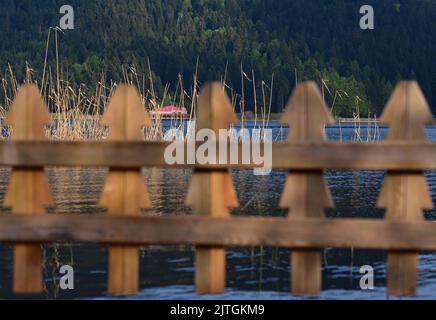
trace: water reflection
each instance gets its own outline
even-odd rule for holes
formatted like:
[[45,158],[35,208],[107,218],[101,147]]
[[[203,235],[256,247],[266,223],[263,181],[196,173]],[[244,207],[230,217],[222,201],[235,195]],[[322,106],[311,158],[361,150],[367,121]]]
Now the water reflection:
[[[107,264],[107,246],[59,244],[43,245],[44,261],[45,292],[37,298],[70,298],[101,297],[106,298]],[[297,298],[288,294],[290,286],[290,250],[260,247],[230,248],[227,252],[227,293],[219,298],[239,298],[288,299]],[[384,298],[386,252],[379,250],[327,249],[323,253],[323,292],[320,298]],[[193,291],[194,254],[192,246],[149,246],[140,249],[140,283],[141,293],[128,298],[199,298]],[[327,212],[328,217],[366,217],[383,218],[383,210],[374,210],[385,172],[378,171],[326,170],[326,175],[336,208]],[[104,210],[96,206],[107,173],[107,169],[69,168],[50,168],[47,172],[55,206],[50,212],[67,213],[104,214]],[[287,170],[274,170],[270,176],[254,176],[251,170],[232,170],[232,176],[241,206],[231,212],[235,215],[255,215],[286,216],[286,210],[279,209],[279,200],[287,174]],[[192,211],[184,205],[192,170],[151,168],[144,170],[144,178],[149,190],[153,208],[143,212],[151,215],[188,214]],[[420,298],[433,298],[436,285],[436,255],[424,252],[420,256],[419,272]],[[0,249],[0,298],[32,298],[36,296],[17,296],[12,293],[12,246],[1,244]],[[375,270],[375,284],[378,288],[372,292],[359,291],[359,267],[363,265],[372,265]],[[64,264],[73,265],[75,272],[75,290],[69,291],[58,290],[59,267]],[[332,140],[354,140],[354,126],[341,125],[327,128],[328,138]],[[10,169],[0,169],[0,201],[3,201]],[[426,176],[433,197],[436,197],[436,174],[427,171]],[[286,137],[287,129],[274,128],[274,137]],[[436,140],[436,129],[431,127],[427,131],[430,139]],[[435,210],[426,212],[426,219],[436,219]],[[379,130],[381,139],[386,135],[386,127]],[[366,130],[361,127],[361,138],[365,139]],[[8,211],[4,208],[0,208],[4,212]]]

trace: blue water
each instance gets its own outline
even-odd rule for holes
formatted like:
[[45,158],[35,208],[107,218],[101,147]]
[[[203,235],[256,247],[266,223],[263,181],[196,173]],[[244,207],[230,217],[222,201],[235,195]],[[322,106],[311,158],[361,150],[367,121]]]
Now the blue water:
[[[227,248],[227,290],[223,296],[197,295],[194,290],[194,253],[191,246],[149,246],[141,248],[140,261],[140,294],[124,297],[109,297],[106,293],[107,267],[107,246],[59,244],[43,246],[45,256],[44,273],[46,289],[41,298],[93,298],[100,299],[117,298],[140,299],[300,299],[304,298],[331,299],[386,299],[386,251],[380,250],[324,249],[322,274],[323,280],[323,293],[318,297],[298,297],[290,294],[290,250],[273,248]],[[383,217],[384,211],[375,208],[384,175],[384,171],[326,170],[326,178],[334,200],[336,208],[325,212],[328,217]],[[51,209],[57,212],[100,213],[104,211],[95,207],[103,186],[106,169],[47,169],[52,193],[55,200],[55,207]],[[285,216],[287,211],[279,209],[279,200],[287,174],[287,170],[274,170],[270,176],[254,176],[251,170],[232,170],[232,176],[240,203],[240,208],[231,211],[235,215],[256,215]],[[190,170],[152,168],[144,170],[144,180],[150,192],[153,208],[145,212],[152,215],[186,214],[191,211],[184,204],[191,174]],[[387,128],[372,125],[369,132],[365,124],[361,125],[360,135],[356,135],[354,123],[326,127],[327,136],[330,140],[361,141],[373,140],[380,141],[386,136]],[[436,254],[429,252],[422,252],[419,257],[419,280],[418,299],[436,299]],[[2,244],[0,248],[0,298],[22,298],[12,293],[12,247]],[[71,264],[75,272],[75,290],[62,292],[57,285],[59,278],[58,268],[63,264]],[[375,291],[362,291],[359,286],[360,275],[359,270],[362,265],[372,265],[375,272]],[[0,202],[4,197],[9,173],[8,169],[0,169]],[[275,140],[286,139],[287,129],[279,126],[277,122],[271,122]],[[434,201],[436,197],[436,175],[432,172],[425,172]],[[430,140],[436,141],[436,127],[427,127],[427,134]],[[436,219],[436,210],[425,211],[425,217],[432,220]]]

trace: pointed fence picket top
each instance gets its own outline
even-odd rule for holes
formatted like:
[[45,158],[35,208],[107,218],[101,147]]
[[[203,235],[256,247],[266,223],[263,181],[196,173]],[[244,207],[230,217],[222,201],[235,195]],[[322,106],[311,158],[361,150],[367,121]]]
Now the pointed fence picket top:
[[[111,98],[106,111],[99,124],[107,125],[109,130],[107,138],[108,141],[140,141],[144,139],[144,127],[151,126],[151,121],[144,107],[139,94],[134,86],[120,85]],[[99,203],[100,207],[108,208],[108,215],[116,215],[139,216],[141,208],[150,208],[150,202],[148,192],[141,172],[141,168],[125,170],[115,170],[110,168]],[[112,294],[126,294],[137,293],[139,286],[139,248],[135,246],[114,245],[109,248],[108,292]]]
[[[11,140],[42,140],[46,139],[45,130],[45,126],[50,125],[51,119],[48,109],[45,105],[40,95],[38,88],[34,85],[23,85],[19,90],[15,99],[12,104],[5,120],[5,124],[11,127]],[[4,207],[10,207],[15,214],[45,214],[45,208],[53,204],[46,175],[43,167],[34,169],[12,168],[12,172],[10,177],[4,203]],[[25,293],[29,294],[42,292],[42,254],[40,244],[14,244],[14,253],[13,290],[17,293]]]
[[[228,170],[195,170],[190,185],[187,197],[186,204],[193,208],[194,214],[208,216],[216,218],[225,218],[229,217],[229,209],[234,208],[239,206],[237,197],[230,174]],[[221,83],[217,82],[204,85],[201,89],[200,93],[198,114],[196,127],[197,131],[203,129],[210,129],[214,131],[217,138],[219,139],[219,129],[228,129],[230,124],[237,122],[237,118],[233,111],[230,101],[225,93]],[[198,293],[222,293],[225,289],[225,281],[226,277],[225,270],[226,263],[225,258],[225,251],[223,247],[214,247],[196,246],[196,266],[195,277],[196,289]]]
[[[426,141],[425,125],[433,122],[433,117],[429,107],[416,81],[402,81],[396,87],[388,103],[382,116],[381,121],[390,125],[387,140],[393,141],[400,140]],[[412,221],[424,220],[423,209],[431,209],[433,205],[428,186],[423,172],[398,172],[388,171],[383,184],[378,203],[378,207],[386,209],[386,220]],[[404,253],[394,252],[388,252],[387,282],[388,295],[415,295],[417,282],[417,252]]]
[[[294,142],[301,141],[308,142],[312,141],[316,142],[323,141],[325,137],[324,128],[326,124],[330,124],[334,122],[327,107],[324,103],[316,83],[312,82],[298,84],[288,104],[285,112],[281,120],[282,124],[289,125],[289,132],[288,140]],[[324,209],[334,207],[328,188],[325,181],[322,169],[295,173],[290,170],[280,202],[280,207],[289,209],[289,219],[297,219],[324,218]],[[321,290],[322,283],[321,278],[321,250],[292,250],[291,258],[292,290],[293,294],[318,294]]]

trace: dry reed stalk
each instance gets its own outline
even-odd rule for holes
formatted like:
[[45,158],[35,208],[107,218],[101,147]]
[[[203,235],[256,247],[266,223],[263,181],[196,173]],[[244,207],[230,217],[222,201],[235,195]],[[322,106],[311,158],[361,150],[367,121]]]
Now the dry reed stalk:
[[[112,81],[108,82],[103,72],[99,80],[94,86],[95,90],[91,94],[84,84],[76,84],[68,82],[68,72],[65,72],[59,56],[59,28],[49,28],[45,48],[44,64],[40,81],[34,79],[35,72],[27,63],[24,82],[37,84],[40,88],[42,97],[49,107],[54,126],[46,131],[50,139],[75,141],[104,139],[108,128],[101,128],[98,124],[99,120],[105,109],[109,98],[118,84]],[[122,66],[123,81],[137,87],[141,95],[142,100],[148,111],[153,111],[163,106],[164,101],[170,101],[175,105],[190,108],[188,119],[175,118],[170,121],[170,128],[185,130],[185,120],[195,122],[199,83],[198,77],[199,59],[197,56],[196,67],[190,96],[185,90],[181,73],[178,77],[175,90],[171,92],[170,85],[166,85],[160,98],[156,91],[150,61],[147,57],[148,72],[141,73],[134,64],[128,67]],[[226,83],[227,77],[227,65],[222,79],[223,90],[230,89],[233,109],[239,103],[242,121],[241,125],[243,129],[247,119],[245,101],[246,94],[244,78],[252,82],[253,88],[254,112],[254,127],[257,128],[259,117],[259,108],[257,94],[257,87],[254,70],[252,70],[252,80],[245,74],[241,63],[241,80],[242,90],[240,95]],[[3,103],[0,107],[0,118],[4,117],[18,90],[19,83],[9,63],[5,77],[2,81]],[[269,124],[272,105],[272,97],[274,76],[272,76],[270,87],[261,81],[262,101],[260,111],[263,130]],[[164,136],[164,130],[161,117],[157,115],[153,121],[153,125],[145,133],[145,140],[162,140]],[[49,61],[49,53],[52,45],[54,45],[55,58],[53,62]],[[265,87],[269,88],[269,104],[266,91]],[[145,84],[148,79],[149,85]]]

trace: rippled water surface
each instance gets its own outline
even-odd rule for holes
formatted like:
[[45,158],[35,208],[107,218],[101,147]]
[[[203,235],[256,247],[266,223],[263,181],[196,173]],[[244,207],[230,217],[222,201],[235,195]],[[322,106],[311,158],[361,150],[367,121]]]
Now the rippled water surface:
[[[292,299],[301,298],[289,294],[290,280],[290,250],[273,248],[227,248],[227,291],[223,296],[199,296],[195,294],[193,285],[194,269],[193,262],[194,254],[191,246],[149,246],[141,249],[140,260],[140,293],[126,298],[137,299],[206,299],[211,298],[234,299]],[[45,293],[38,298],[110,298],[106,294],[107,268],[107,246],[58,244],[43,246],[44,258]],[[385,289],[386,277],[385,267],[386,252],[378,250],[326,249],[323,252],[323,292],[320,298],[329,299],[386,299]],[[374,208],[384,175],[384,171],[327,170],[326,175],[336,208],[325,213],[330,217],[383,217],[384,212]],[[52,194],[55,200],[55,207],[49,210],[61,213],[105,213],[96,206],[105,179],[106,169],[78,169],[52,168],[47,170]],[[231,212],[236,215],[259,215],[284,216],[287,212],[278,208],[279,199],[287,174],[286,170],[274,170],[270,176],[254,176],[251,170],[233,170],[232,175],[241,206]],[[174,214],[182,215],[190,213],[190,209],[183,206],[191,174],[190,170],[153,168],[144,170],[144,179],[150,192],[153,208],[143,214],[161,215]],[[428,252],[422,252],[419,261],[419,298],[436,299],[436,255]],[[27,298],[12,294],[12,246],[1,244],[0,249],[0,298]],[[64,264],[73,265],[75,272],[75,290],[63,291],[56,286],[59,279],[58,268]],[[357,138],[353,124],[344,124],[327,128],[328,139],[349,141]],[[362,292],[359,287],[360,274],[359,268],[363,265],[374,266],[376,290]],[[388,129],[382,128],[369,130],[362,124],[360,139],[366,141],[368,133],[377,139],[383,139]],[[3,201],[10,170],[2,168],[0,172],[0,202]],[[436,196],[436,175],[427,171],[426,176],[434,199]],[[286,137],[287,131],[273,123],[274,139],[279,140]],[[436,140],[436,128],[430,126],[427,131],[430,140]],[[427,219],[436,219],[436,210],[424,212]]]

